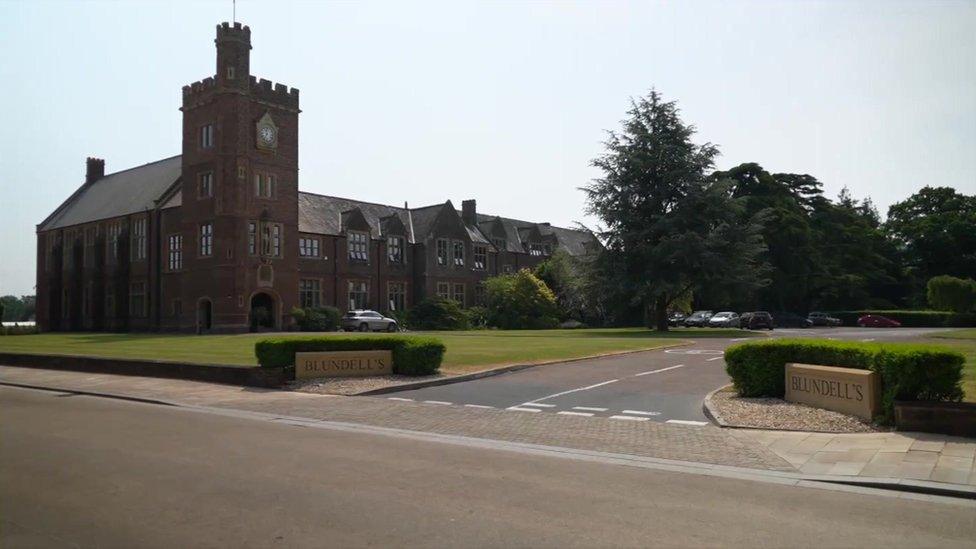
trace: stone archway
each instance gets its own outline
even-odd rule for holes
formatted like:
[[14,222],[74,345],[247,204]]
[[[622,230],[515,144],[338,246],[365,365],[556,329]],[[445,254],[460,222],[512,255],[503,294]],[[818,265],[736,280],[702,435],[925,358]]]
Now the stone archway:
[[275,307],[274,298],[269,294],[262,292],[258,292],[252,296],[250,305],[249,324],[251,331],[273,330],[276,326],[275,319]]
[[200,333],[210,331],[212,327],[212,319],[213,315],[212,310],[212,303],[210,299],[206,298],[201,298],[198,303],[197,314],[197,332]]

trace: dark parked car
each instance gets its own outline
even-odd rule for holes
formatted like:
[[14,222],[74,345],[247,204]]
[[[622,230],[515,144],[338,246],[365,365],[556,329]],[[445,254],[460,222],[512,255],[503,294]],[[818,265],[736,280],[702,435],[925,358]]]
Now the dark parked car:
[[840,319],[830,316],[826,313],[822,312],[812,312],[808,314],[808,318],[814,326],[823,326],[830,327],[839,326],[843,323]]
[[740,318],[738,313],[728,311],[724,312],[720,312],[711,317],[708,322],[708,327],[716,327],[737,328],[740,324]]
[[858,326],[865,327],[900,327],[901,323],[897,321],[881,315],[864,315],[859,318],[857,322]]
[[774,312],[772,315],[776,327],[781,328],[808,328],[813,326],[812,321],[807,318],[792,313],[784,312]]
[[687,327],[703,327],[707,325],[708,321],[713,315],[713,311],[703,310],[694,312],[684,320],[684,325]]
[[396,332],[398,329],[398,325],[395,319],[385,317],[379,313],[371,310],[353,310],[346,313],[341,320],[341,328],[346,331],[354,331],[356,330],[364,332],[371,331],[381,331]]
[[669,314],[668,318],[668,322],[669,326],[674,326],[676,327],[682,324],[687,317],[684,313],[675,311]]
[[768,312],[762,311],[744,313],[740,318],[740,328],[755,330],[762,329],[773,330],[775,325],[772,315]]

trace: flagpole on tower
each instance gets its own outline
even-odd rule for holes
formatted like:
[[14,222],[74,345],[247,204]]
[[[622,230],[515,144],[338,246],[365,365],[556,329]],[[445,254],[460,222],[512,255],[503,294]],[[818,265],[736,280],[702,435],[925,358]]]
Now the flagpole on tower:
[[232,0],[232,22],[236,24],[236,0]]

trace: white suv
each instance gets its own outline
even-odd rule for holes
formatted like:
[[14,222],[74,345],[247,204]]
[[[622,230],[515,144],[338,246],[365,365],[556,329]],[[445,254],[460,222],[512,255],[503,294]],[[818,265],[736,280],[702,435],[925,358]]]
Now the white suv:
[[363,332],[374,331],[381,331],[394,332],[398,331],[398,325],[396,320],[382,316],[380,313],[370,310],[353,310],[348,312],[341,318],[341,328],[346,331],[359,331]]

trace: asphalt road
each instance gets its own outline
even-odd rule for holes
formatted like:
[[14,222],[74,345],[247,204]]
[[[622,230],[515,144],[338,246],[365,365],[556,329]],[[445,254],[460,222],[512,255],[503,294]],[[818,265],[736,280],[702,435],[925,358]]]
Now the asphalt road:
[[[705,424],[707,420],[702,411],[702,401],[709,392],[729,382],[723,358],[724,349],[746,338],[698,338],[693,346],[623,355],[538,367],[465,382],[387,394],[387,398],[501,408],[513,408],[529,413],[550,413],[609,417],[630,421],[655,421],[690,424]],[[861,341],[903,341],[941,329],[814,328],[773,330],[772,337],[826,338]]]
[[971,507],[638,468],[516,451],[473,447],[384,435],[311,428],[187,409],[0,386],[0,547],[237,547],[376,546],[694,546],[711,545],[768,546],[971,547],[976,535],[976,515]]

